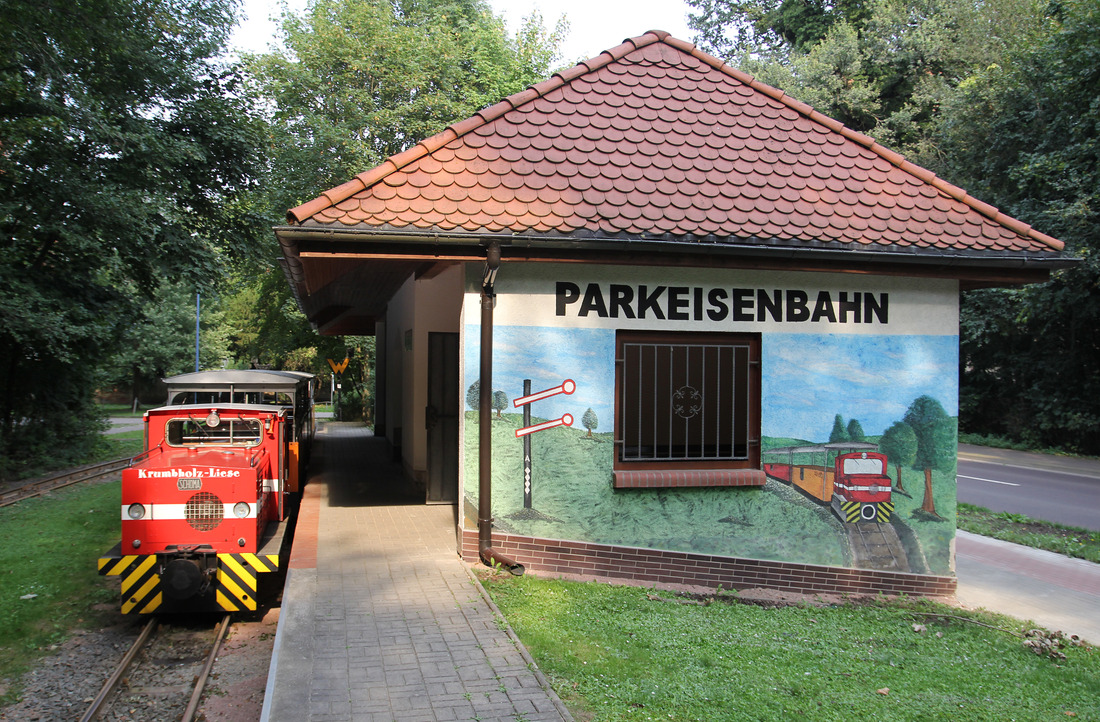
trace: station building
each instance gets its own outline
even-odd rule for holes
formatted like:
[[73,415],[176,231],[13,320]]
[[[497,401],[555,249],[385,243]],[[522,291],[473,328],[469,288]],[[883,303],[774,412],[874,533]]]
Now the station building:
[[660,31],[651,31],[480,112],[289,212],[287,225],[276,228],[286,272],[302,310],[320,333],[377,336],[377,427],[430,503],[455,503],[457,553],[590,577],[742,588],[760,586],[803,592],[949,593],[954,590],[955,464],[958,403],[958,319],[960,290],[1041,282],[1066,263],[1061,244],[779,91]]

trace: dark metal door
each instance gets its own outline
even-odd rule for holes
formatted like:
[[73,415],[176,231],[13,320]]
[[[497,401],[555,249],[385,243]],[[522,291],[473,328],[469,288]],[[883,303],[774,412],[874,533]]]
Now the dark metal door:
[[425,421],[427,430],[427,462],[428,468],[427,503],[456,503],[458,482],[458,449],[459,415],[461,411],[459,387],[459,334],[430,332],[428,339],[428,402]]

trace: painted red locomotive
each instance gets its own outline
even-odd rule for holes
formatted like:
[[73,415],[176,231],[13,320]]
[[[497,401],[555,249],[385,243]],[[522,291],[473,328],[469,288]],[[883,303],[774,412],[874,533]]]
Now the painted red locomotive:
[[850,442],[815,446],[778,448],[764,452],[764,471],[770,477],[794,486],[810,497],[829,506],[842,521],[850,523],[862,521],[889,523],[894,507],[892,496],[892,481],[887,472],[887,456],[876,451],[877,445]]
[[259,575],[278,571],[288,536],[293,491],[297,491],[312,435],[312,376],[262,371],[221,371],[168,378],[170,404],[145,413],[145,449],[122,474],[121,543],[98,560],[100,574],[121,576],[123,613],[186,611],[238,611],[255,609]]

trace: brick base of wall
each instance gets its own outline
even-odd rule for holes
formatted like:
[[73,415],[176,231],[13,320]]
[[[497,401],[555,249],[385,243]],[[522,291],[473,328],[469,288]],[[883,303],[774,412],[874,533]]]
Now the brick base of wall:
[[[923,596],[947,596],[956,593],[956,577],[845,568],[760,560],[536,538],[507,534],[493,533],[493,547],[533,571],[627,580],[649,584],[676,584],[729,589],[767,588],[806,594],[876,594]],[[462,557],[469,562],[478,562],[478,535],[476,530],[462,530]]]

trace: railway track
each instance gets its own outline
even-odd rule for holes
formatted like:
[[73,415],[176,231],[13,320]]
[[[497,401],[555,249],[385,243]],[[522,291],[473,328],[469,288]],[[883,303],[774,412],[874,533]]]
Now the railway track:
[[30,481],[0,492],[0,507],[5,507],[26,499],[77,483],[95,480],[118,473],[130,464],[130,456],[71,469]]
[[79,722],[126,720],[178,720],[192,722],[198,707],[210,672],[229,628],[231,617],[227,613],[212,633],[206,622],[168,626],[158,629],[157,618],[151,618],[82,717]]

